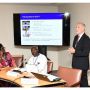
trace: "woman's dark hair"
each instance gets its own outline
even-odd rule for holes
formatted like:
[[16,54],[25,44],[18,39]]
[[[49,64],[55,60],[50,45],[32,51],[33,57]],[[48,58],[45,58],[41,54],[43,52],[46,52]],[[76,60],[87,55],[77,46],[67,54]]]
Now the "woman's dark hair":
[[1,50],[4,54],[5,52],[5,48],[0,42],[0,52]]
[[3,53],[3,57],[6,58],[6,55],[5,48],[0,42],[0,51],[4,52]]
[[0,51],[4,48],[2,44],[0,42]]

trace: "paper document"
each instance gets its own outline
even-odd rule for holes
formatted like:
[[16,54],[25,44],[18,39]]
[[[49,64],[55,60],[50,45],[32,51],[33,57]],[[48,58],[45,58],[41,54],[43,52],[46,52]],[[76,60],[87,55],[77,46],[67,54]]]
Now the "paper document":
[[49,76],[47,78],[51,81],[57,80],[56,81],[60,80],[60,78],[56,76],[48,74],[47,76]]
[[18,77],[16,76],[21,75],[17,72],[9,71],[8,70],[7,75],[12,76]]
[[21,78],[21,84],[38,84],[38,79],[36,78]]

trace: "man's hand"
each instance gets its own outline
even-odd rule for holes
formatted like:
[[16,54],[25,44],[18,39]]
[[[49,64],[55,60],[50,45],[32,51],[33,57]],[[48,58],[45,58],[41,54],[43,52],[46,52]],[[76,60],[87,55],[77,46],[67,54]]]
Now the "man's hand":
[[75,54],[75,49],[72,47],[68,49],[69,52],[73,54],[74,52]]

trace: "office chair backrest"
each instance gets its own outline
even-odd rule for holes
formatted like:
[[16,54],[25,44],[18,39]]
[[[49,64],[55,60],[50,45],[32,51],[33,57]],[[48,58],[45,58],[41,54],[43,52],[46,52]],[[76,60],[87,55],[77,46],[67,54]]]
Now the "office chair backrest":
[[79,86],[80,84],[81,76],[82,72],[83,71],[79,69],[75,69],[64,67],[59,66],[57,73],[57,76],[61,77],[61,78],[67,82],[66,86],[71,87]]
[[23,55],[13,55],[13,57],[15,61],[17,67],[23,67],[23,63],[24,57]]
[[47,71],[48,73],[52,72],[53,66],[53,62],[51,61],[47,61]]
[[0,87],[22,87],[22,86],[12,81],[2,78],[0,78]]

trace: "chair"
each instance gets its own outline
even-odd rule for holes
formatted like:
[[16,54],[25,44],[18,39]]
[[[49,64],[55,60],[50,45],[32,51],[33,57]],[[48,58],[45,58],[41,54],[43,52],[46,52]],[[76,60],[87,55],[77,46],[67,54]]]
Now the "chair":
[[14,55],[12,56],[14,59],[17,67],[23,67],[23,63],[24,57],[23,55]]
[[2,78],[0,78],[0,87],[22,87],[22,86],[12,81]]
[[47,72],[50,73],[52,72],[53,66],[53,62],[51,61],[47,61]]
[[81,76],[82,72],[83,71],[79,69],[75,69],[64,67],[59,66],[57,73],[57,77],[58,76],[67,82],[68,83],[64,86],[69,87],[75,87],[80,85]]

